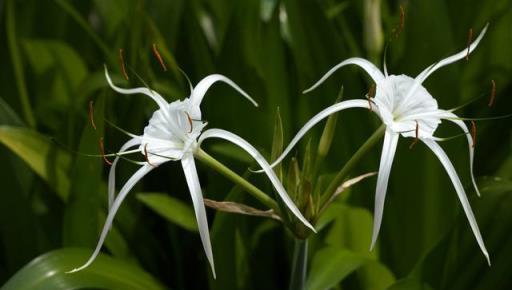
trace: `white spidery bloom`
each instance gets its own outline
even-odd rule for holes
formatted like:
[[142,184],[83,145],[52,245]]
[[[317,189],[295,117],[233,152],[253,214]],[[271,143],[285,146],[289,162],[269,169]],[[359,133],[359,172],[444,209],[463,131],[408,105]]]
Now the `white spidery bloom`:
[[[184,172],[192,200],[200,236],[204,250],[215,278],[215,271],[212,251],[204,202],[194,159],[194,155],[203,141],[210,138],[224,139],[240,147],[253,157],[264,170],[277,192],[286,205],[299,220],[314,231],[313,227],[303,216],[290,198],[274,172],[263,156],[250,144],[240,137],[230,132],[220,129],[211,129],[202,131],[207,124],[202,121],[200,106],[205,94],[212,84],[220,81],[230,85],[255,105],[258,106],[254,100],[231,80],[224,76],[217,74],[210,75],[201,80],[191,91],[189,98],[168,103],[159,93],[147,88],[126,89],[115,86],[105,67],[105,75],[108,83],[112,89],[121,94],[143,94],[155,101],[158,106],[141,136],[130,134],[131,139],[122,145],[110,168],[108,184],[109,210],[105,223],[95,250],[87,262],[82,266],[71,271],[76,272],[88,267],[95,259],[99,253],[119,207],[135,184],[147,174],[160,165],[169,161],[180,161]],[[121,189],[116,197],[115,192],[115,172],[117,164],[121,155],[135,152],[139,152],[145,156],[147,162],[140,162],[141,166],[128,180]]]
[[272,167],[280,163],[302,137],[315,125],[332,114],[350,108],[362,108],[369,109],[378,115],[386,127],[383,146],[381,156],[375,196],[373,234],[370,249],[374,247],[377,239],[381,224],[387,187],[395,152],[397,147],[399,136],[421,140],[439,159],[449,176],[452,182],[477,242],[482,252],[490,265],[490,259],[463,186],[453,165],[444,151],[436,141],[442,141],[442,139],[434,136],[435,131],[443,119],[449,121],[459,127],[466,134],[469,147],[469,162],[472,182],[478,196],[480,196],[473,173],[474,141],[465,123],[451,110],[440,109],[437,102],[422,84],[431,74],[440,68],[464,58],[474,50],[483,37],[487,29],[487,24],[478,37],[468,48],[429,66],[416,77],[412,78],[406,75],[389,75],[384,62],[384,72],[380,71],[375,65],[363,58],[350,58],[343,61],[331,69],[316,83],[303,93],[309,92],[317,87],[339,68],[350,64],[359,66],[372,78],[376,85],[375,97],[368,96],[368,99],[358,99],[343,101],[326,108],[308,121],[299,131],[279,158],[271,164]]

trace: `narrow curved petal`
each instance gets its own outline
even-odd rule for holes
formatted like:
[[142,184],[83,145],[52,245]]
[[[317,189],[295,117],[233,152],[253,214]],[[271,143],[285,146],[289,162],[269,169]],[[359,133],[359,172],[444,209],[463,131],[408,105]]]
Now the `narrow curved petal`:
[[464,58],[469,54],[467,53],[472,53],[486,33],[488,27],[488,23],[481,32],[475,41],[471,43],[469,47],[469,52],[467,47],[458,53],[444,59],[438,62],[433,64],[428,67],[423,71],[415,78],[415,82],[409,91],[406,96],[397,110],[409,104],[409,99],[428,77],[431,74],[440,68]]
[[240,137],[230,132],[220,129],[208,129],[200,137],[198,141],[200,145],[205,139],[212,138],[217,138],[229,141],[243,149],[253,157],[263,169],[267,175],[281,198],[294,215],[305,225],[313,231],[316,232],[313,226],[307,221],[288,195],[286,191],[277,176],[263,156],[249,143]]
[[[116,167],[120,157],[118,156],[117,156],[112,163],[112,164],[109,171],[108,186],[108,208],[110,209],[114,201],[115,195],[115,182],[116,178],[115,173]],[[140,144],[140,138],[134,138],[128,141],[120,148],[119,153],[122,153],[128,149],[134,146],[136,146]]]
[[447,172],[454,186],[470,225],[479,246],[482,252],[490,265],[490,259],[480,232],[475,218],[469,202],[466,195],[462,184],[451,162],[444,151],[435,141],[426,139],[427,140],[422,140],[434,153],[438,158]]
[[384,207],[386,193],[390,174],[399,136],[399,134],[386,130],[381,156],[376,189],[374,212],[374,218],[372,238],[370,250],[374,248],[381,226]]
[[470,173],[473,185],[478,196],[480,196],[480,192],[477,186],[473,171],[474,157],[474,149],[475,145],[472,137],[467,125],[454,114],[450,112],[446,111],[445,113],[446,117],[442,117],[445,119],[455,124],[460,127],[465,134],[467,139],[469,150]]
[[193,90],[190,99],[192,104],[198,106],[200,105],[207,91],[213,83],[221,81],[231,86],[235,89],[250,101],[256,106],[258,106],[257,102],[253,100],[250,96],[231,80],[223,75],[217,74],[212,74],[202,79],[196,86]]
[[343,61],[329,70],[324,76],[311,87],[302,92],[304,93],[308,93],[318,87],[322,83],[336,71],[340,68],[347,65],[352,64],[356,65],[360,67],[368,73],[373,80],[377,83],[385,78],[381,71],[377,68],[374,64],[367,60],[362,58],[354,57],[355,58],[350,58]]
[[[457,53],[438,62],[433,64],[420,73],[416,78],[419,84],[421,84],[434,72],[440,68],[457,61],[462,59],[466,57],[468,53],[468,48],[465,49]],[[483,29],[477,38],[470,44],[469,49],[469,53],[472,53],[484,36],[488,28],[488,23]]]
[[[473,139],[469,130],[465,123],[461,120],[460,120],[458,116],[453,113],[449,111],[443,110],[439,110],[435,112],[420,113],[408,116],[404,121],[425,118],[437,118],[447,120],[455,124],[461,128],[466,136],[468,144],[469,150],[470,173],[471,177],[472,183],[478,196],[480,196],[480,194],[473,171],[474,171],[474,146]],[[437,138],[433,137],[432,138],[434,141]],[[438,141],[443,139],[438,139],[437,137]]]
[[216,277],[212,249],[210,239],[207,217],[201,189],[193,155],[186,155],[181,161],[182,166],[193,203],[195,213],[199,231],[202,244],[206,255],[212,269],[213,274],[214,278]]
[[129,192],[137,182],[145,176],[149,172],[154,168],[149,165],[144,165],[136,171],[125,184],[118,195],[109,211],[97,245],[93,253],[87,262],[83,265],[70,271],[67,273],[72,273],[80,271],[90,266],[97,256],[98,255],[105,240],[108,232],[112,225],[115,216],[121,204],[124,200]]
[[126,89],[118,87],[113,83],[108,73],[108,69],[105,65],[105,75],[108,83],[111,88],[117,92],[123,94],[143,94],[149,97],[155,101],[161,110],[166,108],[168,103],[166,101],[163,97],[156,92],[147,88],[139,87],[141,88]]
[[[355,100],[349,100],[340,102],[330,106],[318,113],[307,122],[299,131],[294,137],[289,144],[282,153],[276,160],[271,163],[271,169],[281,162],[290,152],[297,143],[301,140],[304,135],[318,123],[332,114],[350,108],[369,108],[369,104],[367,100],[357,99]],[[373,111],[377,109],[372,106]],[[258,170],[257,172],[262,172],[262,170]]]

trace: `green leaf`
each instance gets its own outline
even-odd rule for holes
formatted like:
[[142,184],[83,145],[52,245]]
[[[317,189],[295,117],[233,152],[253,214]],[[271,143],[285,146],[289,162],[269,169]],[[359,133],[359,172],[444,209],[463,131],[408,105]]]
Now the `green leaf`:
[[180,200],[163,193],[141,193],[136,195],[137,199],[170,222],[176,224],[185,229],[191,231],[196,232],[198,231],[195,216],[192,208],[188,205]]
[[[281,154],[283,150],[284,137],[283,136],[283,126],[279,106],[276,111],[273,136],[272,140],[271,161],[276,160]],[[281,163],[274,168],[274,170],[281,181],[283,181],[283,173]]]
[[[333,114],[329,116],[326,123],[321,136],[318,147],[318,157],[319,161],[324,159],[330,150],[336,127],[337,120],[338,114]],[[342,85],[339,92],[335,103],[342,101],[344,91],[344,87]]]
[[0,143],[2,143],[27,163],[30,167],[34,171],[52,187],[65,202],[68,198],[70,186],[70,181],[68,176],[68,172],[70,161],[70,156],[65,152],[59,149],[45,136],[30,129],[18,127],[4,126],[0,126]]
[[3,98],[0,97],[0,124],[2,125],[6,125],[23,126],[23,123],[21,119]]
[[68,248],[50,252],[36,258],[15,274],[2,288],[2,290],[29,290],[52,289],[56,290],[63,289],[88,289],[92,288],[111,289],[141,290],[166,289],[155,278],[141,269],[120,260],[111,258],[101,253],[91,266],[79,272],[71,274],[65,273],[84,262],[91,254],[90,250]]
[[68,1],[62,0],[55,0],[55,3],[61,7],[65,12],[69,14],[69,15],[91,38],[95,43],[102,51],[106,57],[111,56],[110,50],[103,40],[97,35],[89,24],[90,23],[81,16],[79,11],[77,11]]
[[368,259],[365,257],[350,251],[341,249],[338,247],[327,247],[317,252],[312,261],[311,268],[306,285],[306,290],[322,290],[331,288],[336,285],[347,276],[362,266]]
[[[78,155],[73,165],[71,176],[71,182],[70,201],[65,210],[63,234],[63,244],[67,246],[92,247],[96,245],[98,237],[98,224],[97,215],[91,214],[100,211],[102,198],[100,192],[100,186],[102,178],[103,159]],[[88,120],[84,126],[78,151],[81,152],[88,152],[92,154],[101,154],[98,144],[100,136],[103,136],[104,128],[104,111],[105,98],[100,96],[95,103],[93,116],[94,116],[95,129]]]
[[25,120],[31,127],[35,127],[36,123],[32,109],[26,83],[23,64],[17,39],[16,23],[15,8],[16,4],[14,0],[8,0],[6,7],[6,18],[7,40],[11,56],[11,60],[13,64],[16,82]]

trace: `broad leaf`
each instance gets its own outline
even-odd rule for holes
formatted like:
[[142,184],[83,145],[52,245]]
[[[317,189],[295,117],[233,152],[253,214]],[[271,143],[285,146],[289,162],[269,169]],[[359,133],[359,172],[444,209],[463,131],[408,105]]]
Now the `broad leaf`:
[[191,206],[176,198],[170,196],[170,195],[162,193],[141,193],[137,195],[137,199],[164,218],[168,221],[190,231],[197,232],[197,225],[193,210]]
[[88,289],[92,288],[111,289],[140,290],[149,290],[166,289],[155,278],[141,269],[120,260],[111,258],[101,253],[93,264],[89,267],[79,272],[70,274],[66,272],[83,263],[90,255],[90,250],[68,248],[50,252],[36,258],[15,274],[2,288],[2,290],[29,290],[52,289],[56,290],[75,289]]
[[56,191],[63,200],[67,200],[69,192],[70,183],[67,171],[70,163],[70,156],[65,152],[59,149],[45,136],[30,129],[18,127],[4,126],[0,126],[0,143],[2,143],[27,163],[30,167]]

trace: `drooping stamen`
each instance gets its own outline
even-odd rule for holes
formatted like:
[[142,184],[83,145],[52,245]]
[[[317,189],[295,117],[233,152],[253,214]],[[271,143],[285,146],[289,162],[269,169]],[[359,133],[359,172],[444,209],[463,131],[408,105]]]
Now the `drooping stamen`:
[[149,161],[147,147],[148,143],[147,142],[144,146],[144,154],[146,162],[150,165],[154,167],[157,167],[154,165]]
[[105,153],[104,144],[104,138],[102,137],[100,137],[99,142],[100,153],[102,154],[102,157],[105,163],[109,165],[110,165],[114,164],[109,160],[107,158]]
[[156,46],[156,43],[153,43],[152,48],[153,53],[159,62],[164,72],[167,71],[166,65],[165,64]]
[[93,130],[97,130],[97,128],[94,121],[94,111],[93,102],[91,99],[89,102],[89,116],[90,122],[92,126],[95,129]]
[[121,47],[119,50],[120,65],[123,75],[126,80],[129,80],[129,77],[126,70],[124,58],[124,51]]
[[367,98],[369,106],[369,110],[372,111],[372,106],[371,99],[374,98],[376,91],[376,86],[374,82],[370,87],[367,96]]
[[403,30],[405,22],[405,11],[402,5],[399,6],[400,10],[400,20],[398,29],[396,31],[395,37],[398,38]]
[[418,121],[414,121],[416,122],[415,134],[415,138],[411,144],[410,143],[409,149],[411,149],[416,145],[419,140],[419,126]]
[[185,112],[188,121],[190,126],[190,129],[188,133],[191,133],[193,130],[193,121],[189,114],[187,113],[189,112]]
[[472,41],[473,35],[473,31],[471,27],[468,32],[467,47],[466,61],[470,60],[469,59],[470,50],[470,46]]
[[495,99],[496,91],[496,84],[494,80],[491,80],[492,86],[490,98],[488,105],[488,107],[492,107],[494,103]]
[[475,121],[471,120],[471,130],[472,144],[473,142],[472,147],[474,148],[476,144],[476,132],[477,134],[476,130],[477,130]]

